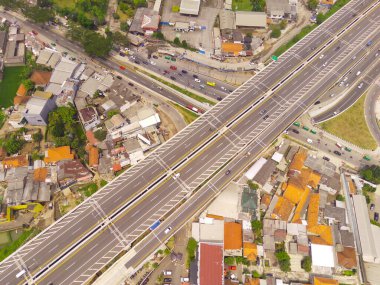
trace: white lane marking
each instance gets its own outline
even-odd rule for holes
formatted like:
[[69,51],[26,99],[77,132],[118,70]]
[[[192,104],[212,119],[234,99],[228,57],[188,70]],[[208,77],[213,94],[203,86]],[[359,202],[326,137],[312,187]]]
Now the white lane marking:
[[65,270],[67,270],[76,264],[76,261],[73,262],[73,263],[68,266]]
[[141,210],[136,210],[132,216],[130,217],[133,217],[139,213],[140,211]]
[[95,244],[95,245],[91,247],[88,251],[90,252],[91,251],[96,247],[98,246],[98,243]]
[[75,230],[76,231],[71,232],[71,235],[75,234],[77,232],[82,228],[80,227]]
[[58,244],[57,244],[48,251],[50,252],[54,251],[54,248],[55,250],[58,246]]

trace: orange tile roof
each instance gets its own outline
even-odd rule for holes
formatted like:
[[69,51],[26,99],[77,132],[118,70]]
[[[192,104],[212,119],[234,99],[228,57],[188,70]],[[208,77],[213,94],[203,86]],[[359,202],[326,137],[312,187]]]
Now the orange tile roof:
[[348,179],[350,194],[356,195],[355,194],[357,193],[357,189],[354,183],[350,177],[349,180]]
[[299,202],[295,210],[295,211],[294,215],[292,219],[292,223],[301,223],[301,216],[305,211],[306,206],[308,201],[309,201],[310,191],[312,191],[308,188],[306,188],[303,193]]
[[95,137],[93,132],[89,130],[90,131],[86,131],[86,135],[87,139],[91,145],[96,145],[98,142]]
[[240,223],[230,222],[225,222],[224,225],[224,249],[226,250],[230,250],[241,249],[242,247],[242,226]]
[[91,146],[90,145],[89,152],[89,166],[91,167],[98,166],[99,162],[99,152],[97,147]]
[[284,197],[293,203],[296,204],[298,203],[304,191],[304,188],[299,187],[299,185],[294,183],[291,183],[289,182],[285,191],[283,195]]
[[319,198],[320,200],[319,194],[313,193],[312,193],[310,198],[309,207],[308,205],[307,219],[308,227],[312,227],[318,225],[319,204]]
[[24,104],[28,102],[31,97],[27,96],[17,96],[19,95],[15,96],[13,100],[14,100],[14,104],[15,106],[18,105]]
[[260,279],[258,278],[248,278],[250,279],[246,279],[244,285],[259,285],[260,283]]
[[224,217],[222,216],[211,214],[206,214],[206,217],[215,219],[216,220],[224,220]]
[[279,219],[284,221],[288,221],[293,209],[294,209],[294,203],[290,202],[290,201],[283,197],[279,197],[277,202],[274,208],[271,216],[275,219]]
[[47,176],[48,170],[47,168],[43,167],[44,168],[39,168],[35,169],[34,174],[33,172],[33,177],[35,182],[45,182]]
[[337,280],[329,278],[319,277],[314,277],[314,283],[312,284],[317,285],[337,285],[340,283]]
[[257,255],[257,245],[254,243],[248,242],[244,242],[243,245],[243,256],[247,258],[248,260],[252,261],[256,261]]
[[15,168],[19,167],[28,166],[28,159],[27,155],[17,155],[19,156],[8,157],[3,160],[2,163],[5,169],[6,168],[10,168],[15,167]]
[[122,168],[120,163],[115,163],[113,166],[113,171],[116,172],[121,170]]
[[74,154],[72,153],[71,152],[70,146],[60,146],[62,147],[52,148],[48,149],[45,153],[45,157],[44,159],[45,163],[55,163],[62,160],[73,160],[74,158]]
[[269,207],[270,203],[272,198],[271,195],[265,193],[262,197],[260,202],[268,207]]
[[347,269],[351,269],[356,267],[357,266],[356,257],[356,252],[354,248],[348,247],[344,247],[344,250],[341,252],[337,252],[338,262],[339,265]]
[[[331,227],[327,225],[315,225],[317,226],[309,227],[308,225],[307,230],[308,230],[310,242],[314,244],[327,245],[333,245],[333,237]],[[309,235],[311,234],[313,234],[314,235]]]
[[238,55],[243,49],[243,44],[236,43],[232,43],[226,42],[227,43],[222,43],[222,52],[229,53],[233,53],[234,55]]
[[304,163],[307,157],[307,150],[301,148],[295,155],[292,161],[289,166],[289,170],[301,171],[304,165]]
[[16,95],[21,96],[25,96],[27,95],[27,91],[24,85],[21,83],[19,86],[18,91],[17,89]]
[[47,71],[43,71],[35,70],[30,77],[30,80],[36,84],[34,85],[46,85],[49,83],[52,73],[53,72]]

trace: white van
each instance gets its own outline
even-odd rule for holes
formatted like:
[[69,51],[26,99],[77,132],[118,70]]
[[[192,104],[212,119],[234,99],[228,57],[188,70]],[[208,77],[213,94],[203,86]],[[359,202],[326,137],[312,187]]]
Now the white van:
[[314,142],[309,138],[308,137],[307,141],[310,145],[311,144]]
[[22,270],[16,274],[16,278],[19,278],[23,276],[24,274],[25,276],[26,270],[24,269]]
[[163,273],[165,276],[171,276],[172,275],[172,271],[170,270],[164,270]]

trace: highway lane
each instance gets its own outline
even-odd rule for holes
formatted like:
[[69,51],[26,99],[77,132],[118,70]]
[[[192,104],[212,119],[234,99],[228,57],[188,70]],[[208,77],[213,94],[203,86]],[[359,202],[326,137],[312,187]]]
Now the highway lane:
[[[156,191],[158,197],[148,198],[149,202],[145,206],[139,208],[139,218],[136,222],[137,224],[141,220],[147,221],[152,214],[152,202],[165,205],[163,202],[169,198],[167,197],[172,197],[175,195],[184,194],[182,193],[176,193],[175,189],[169,190],[177,183],[173,180],[169,180],[172,182],[165,185],[165,191]],[[206,165],[199,165],[199,162],[192,161],[190,164],[185,167],[186,168],[190,167],[191,175],[197,177],[200,175],[196,172],[203,172],[209,168],[209,166],[215,164],[215,162],[209,164],[209,160]],[[69,279],[63,279],[62,272],[62,267],[65,268],[65,263],[62,263],[59,271],[56,276],[59,279],[54,279],[54,275],[48,277],[47,281],[52,280],[56,282],[74,282],[70,279],[74,274],[71,269],[69,275],[65,277]],[[78,271],[84,270],[86,263],[91,264],[96,264],[96,260],[97,256],[87,255],[87,257],[85,253],[81,253],[79,258],[83,258],[81,262],[81,266]],[[125,223],[129,223],[123,225],[116,221],[115,224],[116,228],[123,229],[127,228],[123,233],[124,236],[131,236],[127,232],[131,226],[129,221],[133,220],[133,216],[126,217],[121,220]],[[338,78],[337,76],[341,73],[343,73],[352,62],[349,59],[346,64],[341,67],[341,70],[335,71],[334,76],[328,76],[329,80],[332,82]],[[315,78],[320,71],[317,69],[323,64],[317,60],[317,64],[311,68],[316,72],[310,74],[310,76],[303,78],[304,82],[309,82],[311,78]],[[287,95],[289,100],[292,96],[290,91],[292,90],[297,92],[291,84],[285,86],[280,95],[285,96],[284,101],[287,99],[286,97]],[[307,105],[314,100],[312,96],[311,99],[309,97],[307,102],[303,102],[295,105],[296,109],[293,105],[289,110],[297,109],[298,108],[304,111]],[[253,112],[252,115],[257,117],[248,117],[244,120],[251,122],[253,121],[260,122],[260,117],[257,112]],[[222,148],[219,153],[215,153],[216,149],[215,147],[211,147],[212,157],[219,157],[226,151]],[[267,102],[269,106],[274,105],[275,107],[283,109],[285,104],[272,104],[275,102],[279,103],[275,100],[270,101],[271,99]],[[192,181],[193,177],[184,177],[187,173],[187,171],[180,170],[181,177],[180,179],[188,180]],[[236,126],[240,126],[240,130],[245,132],[250,131],[243,127],[241,127],[245,125],[243,121]],[[259,145],[262,147],[267,143],[263,140]],[[113,238],[113,242],[110,244],[117,244],[117,238]],[[71,268],[72,264],[68,259],[66,264]],[[194,170],[194,165],[192,166],[190,165],[194,163],[197,163],[195,173]],[[249,129],[257,129],[260,123]],[[108,233],[108,239],[112,239],[112,233]],[[318,90],[325,88],[327,86],[323,84]],[[234,144],[230,140],[225,140],[226,144],[230,143]],[[143,212],[145,217],[140,217],[140,212]],[[246,134],[242,133],[240,137],[244,137]],[[99,244],[99,242],[97,241],[91,244]],[[282,110],[277,114],[281,114],[284,112]],[[131,214],[136,215],[136,212],[131,212]],[[149,226],[149,223],[145,225],[145,228]],[[233,128],[235,134],[239,135]],[[84,280],[77,280],[78,282],[82,282]],[[315,94],[321,95],[318,91]],[[86,252],[87,248],[82,249]],[[151,223],[155,220],[152,218]],[[116,248],[112,249],[116,252]],[[302,87],[302,84],[297,85]],[[281,122],[283,118],[281,115]],[[110,250],[108,247],[106,251]],[[239,141],[235,141],[236,144]],[[268,113],[271,111],[269,109]],[[158,217],[161,215],[157,215]],[[346,57],[349,58],[350,56]],[[287,88],[285,87],[290,86]]]
[[[374,55],[378,53],[378,48],[376,47],[370,54],[366,56],[368,59],[362,62],[352,70],[351,76],[353,85],[346,95],[343,96],[336,105],[329,109],[325,112],[313,118],[313,123],[317,124],[330,119],[338,115],[346,110],[354,104],[367,90],[370,85],[375,81],[377,77],[380,72],[380,64],[379,57]],[[357,76],[356,74],[360,71],[361,75]],[[349,82],[349,79],[346,81]]]
[[[216,119],[214,123],[217,125],[219,121],[217,120]],[[115,185],[115,187],[116,189],[118,185]],[[82,221],[78,221],[81,223],[82,223]],[[242,98],[246,98],[244,97],[239,97]],[[184,151],[182,150],[181,150],[182,152]],[[212,115],[211,118],[212,120]],[[118,183],[113,183],[116,184]],[[203,130],[204,132],[204,129]],[[120,195],[120,192],[119,193]],[[87,226],[87,223],[86,224]]]

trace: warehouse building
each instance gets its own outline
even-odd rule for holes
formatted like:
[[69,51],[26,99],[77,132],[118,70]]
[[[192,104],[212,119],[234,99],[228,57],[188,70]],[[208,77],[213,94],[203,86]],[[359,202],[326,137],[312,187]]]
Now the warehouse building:
[[200,0],[182,0],[180,6],[180,14],[190,15],[197,16],[199,15],[200,5]]
[[267,27],[267,17],[265,12],[258,12],[242,11],[239,11],[235,12],[235,23],[236,27],[241,28],[261,28],[266,29]]

